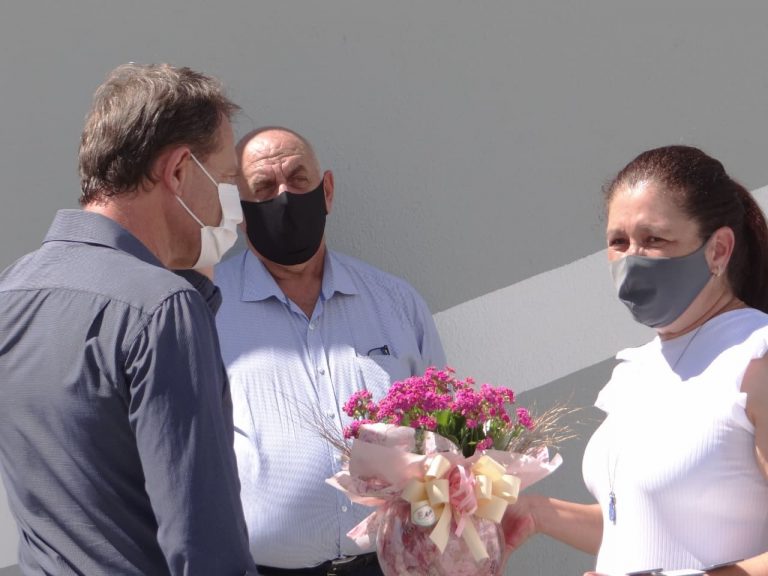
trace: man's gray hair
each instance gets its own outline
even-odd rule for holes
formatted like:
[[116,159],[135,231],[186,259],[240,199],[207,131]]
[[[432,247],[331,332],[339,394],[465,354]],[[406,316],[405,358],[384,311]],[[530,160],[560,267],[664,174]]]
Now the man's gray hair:
[[171,146],[186,145],[202,160],[218,149],[217,132],[223,119],[230,119],[240,108],[224,95],[221,84],[215,79],[185,67],[177,68],[167,64],[141,65],[130,63],[118,67],[112,71],[102,85],[96,90],[81,138],[79,161],[81,191],[80,204],[85,205],[104,201],[109,198],[137,189],[145,180],[153,181],[152,167],[159,153]]

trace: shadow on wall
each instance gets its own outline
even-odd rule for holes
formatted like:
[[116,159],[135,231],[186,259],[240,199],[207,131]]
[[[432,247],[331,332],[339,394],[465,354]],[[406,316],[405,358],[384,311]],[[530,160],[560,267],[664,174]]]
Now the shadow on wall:
[[22,572],[18,566],[13,566],[1,569],[0,570],[0,576],[23,576]]

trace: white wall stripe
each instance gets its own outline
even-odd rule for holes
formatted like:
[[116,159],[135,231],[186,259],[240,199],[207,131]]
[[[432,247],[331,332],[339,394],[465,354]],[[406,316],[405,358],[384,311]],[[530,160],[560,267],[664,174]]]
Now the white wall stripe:
[[[435,320],[446,350],[448,360],[461,375],[471,375],[480,381],[509,386],[520,392],[538,387],[612,357],[621,348],[643,344],[653,336],[653,331],[634,322],[625,307],[616,299],[604,249],[584,258],[466,302],[436,314]],[[765,212],[768,205],[768,185],[753,192]]]

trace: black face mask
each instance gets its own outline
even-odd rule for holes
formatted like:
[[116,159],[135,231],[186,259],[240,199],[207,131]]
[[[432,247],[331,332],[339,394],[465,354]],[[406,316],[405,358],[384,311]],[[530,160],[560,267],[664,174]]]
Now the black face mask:
[[293,265],[303,263],[310,259],[318,250],[323,236],[327,212],[326,207],[323,180],[317,188],[306,193],[285,192],[272,199],[261,202],[241,201],[248,238],[255,249],[264,257],[273,262],[284,265]]

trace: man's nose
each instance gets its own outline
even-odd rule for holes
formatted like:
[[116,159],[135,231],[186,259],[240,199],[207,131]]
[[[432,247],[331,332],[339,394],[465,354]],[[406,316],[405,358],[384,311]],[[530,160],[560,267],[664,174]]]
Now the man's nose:
[[276,196],[278,196],[288,191],[289,191],[288,188],[287,183],[282,182],[284,183],[278,183],[277,187]]

